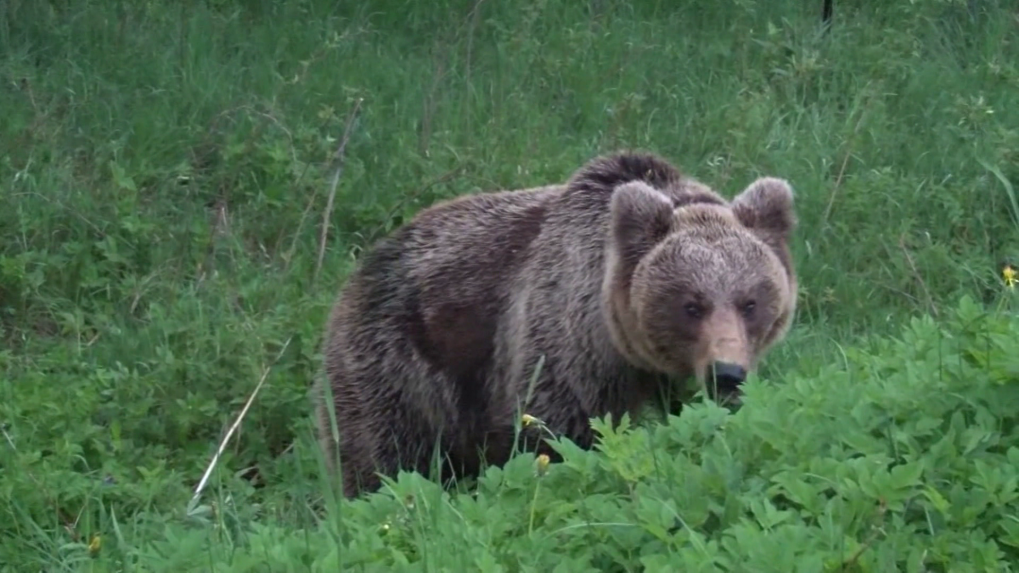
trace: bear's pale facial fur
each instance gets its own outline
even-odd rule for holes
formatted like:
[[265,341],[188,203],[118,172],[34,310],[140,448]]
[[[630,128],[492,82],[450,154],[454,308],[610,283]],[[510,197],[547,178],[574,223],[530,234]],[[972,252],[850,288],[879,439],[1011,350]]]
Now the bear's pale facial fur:
[[669,197],[640,180],[618,186],[612,198],[610,235],[605,278],[606,291],[612,292],[610,330],[618,350],[636,364],[659,372],[696,377],[716,397],[738,402],[737,387],[712,387],[712,367],[719,364],[737,367],[745,372],[754,369],[758,358],[788,330],[795,303],[796,279],[783,262],[790,233],[794,227],[792,190],[784,180],[764,177],[754,182],[728,205],[695,203],[674,208]]

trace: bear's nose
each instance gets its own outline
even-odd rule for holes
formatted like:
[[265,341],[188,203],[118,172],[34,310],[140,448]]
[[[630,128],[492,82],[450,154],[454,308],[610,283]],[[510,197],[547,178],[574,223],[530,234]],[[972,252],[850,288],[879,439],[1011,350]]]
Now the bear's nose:
[[732,363],[719,361],[713,364],[713,372],[715,382],[719,391],[724,392],[735,392],[740,384],[745,381],[747,374],[746,369],[739,365]]

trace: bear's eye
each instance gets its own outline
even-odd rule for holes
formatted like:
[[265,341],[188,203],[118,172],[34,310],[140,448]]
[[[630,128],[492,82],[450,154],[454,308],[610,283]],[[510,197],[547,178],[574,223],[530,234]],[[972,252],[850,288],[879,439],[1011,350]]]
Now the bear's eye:
[[688,316],[692,318],[698,319],[703,316],[703,308],[698,304],[693,302],[689,302],[684,305],[684,309]]
[[744,303],[741,308],[741,311],[744,316],[748,318],[753,315],[756,308],[756,302],[752,300]]

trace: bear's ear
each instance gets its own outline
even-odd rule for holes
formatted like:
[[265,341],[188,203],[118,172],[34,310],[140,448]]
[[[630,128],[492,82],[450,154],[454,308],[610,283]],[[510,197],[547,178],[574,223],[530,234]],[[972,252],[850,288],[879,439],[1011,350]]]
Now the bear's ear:
[[672,215],[674,206],[670,198],[642,181],[631,181],[615,188],[610,202],[611,224],[611,246],[626,265],[635,265],[654,245],[668,234],[671,228]]
[[731,207],[738,220],[750,230],[782,243],[787,243],[792,232],[798,224],[794,209],[794,200],[792,187],[785,180],[771,177],[763,177],[756,180],[732,200]]

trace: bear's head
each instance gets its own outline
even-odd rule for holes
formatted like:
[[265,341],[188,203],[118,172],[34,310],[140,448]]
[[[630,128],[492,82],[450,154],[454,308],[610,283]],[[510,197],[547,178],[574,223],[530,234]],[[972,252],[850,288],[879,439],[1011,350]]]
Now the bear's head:
[[792,190],[785,180],[761,177],[728,203],[694,202],[676,207],[670,197],[641,180],[620,184],[612,194],[604,294],[612,339],[621,353],[638,366],[669,374],[696,377],[715,400],[739,402],[739,387],[762,355],[787,333],[796,306],[797,280],[787,243],[796,225]]

